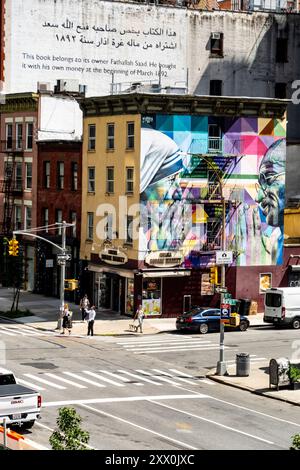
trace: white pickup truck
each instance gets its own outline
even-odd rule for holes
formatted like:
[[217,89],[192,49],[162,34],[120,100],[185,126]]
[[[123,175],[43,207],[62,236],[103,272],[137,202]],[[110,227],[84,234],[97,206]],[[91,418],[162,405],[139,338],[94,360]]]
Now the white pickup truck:
[[13,373],[5,369],[0,368],[0,425],[3,424],[3,419],[6,418],[6,423],[11,426],[21,426],[25,429],[30,429],[34,424],[36,419],[38,419],[40,415],[41,403],[41,396],[37,391],[18,384],[16,379]]

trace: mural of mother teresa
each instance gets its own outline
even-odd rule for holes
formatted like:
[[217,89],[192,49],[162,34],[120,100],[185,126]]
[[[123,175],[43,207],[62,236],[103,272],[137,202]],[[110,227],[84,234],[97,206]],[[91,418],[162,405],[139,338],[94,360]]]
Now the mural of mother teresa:
[[182,246],[189,232],[192,218],[190,204],[186,204],[188,195],[186,190],[182,189],[180,185],[179,172],[181,172],[185,166],[186,155],[180,150],[178,146],[170,137],[163,133],[151,128],[141,128],[141,178],[140,189],[142,206],[145,211],[142,218],[143,232],[145,238],[143,243],[144,251],[152,251],[176,249]]

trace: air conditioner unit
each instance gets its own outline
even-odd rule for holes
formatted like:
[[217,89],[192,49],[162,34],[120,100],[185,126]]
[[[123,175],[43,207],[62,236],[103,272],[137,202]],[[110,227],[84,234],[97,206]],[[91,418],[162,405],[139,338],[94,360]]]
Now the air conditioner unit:
[[51,91],[50,84],[49,82],[38,82],[37,85],[37,91],[40,92],[47,92]]
[[220,39],[221,37],[221,33],[215,33],[217,32],[211,34],[212,39]]
[[85,95],[87,91],[87,85],[79,85],[79,93],[83,94]]

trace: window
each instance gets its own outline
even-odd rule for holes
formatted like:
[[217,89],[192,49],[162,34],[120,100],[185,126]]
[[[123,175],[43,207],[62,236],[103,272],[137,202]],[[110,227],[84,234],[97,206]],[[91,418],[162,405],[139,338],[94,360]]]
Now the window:
[[[56,209],[56,223],[60,223],[61,225],[62,221],[62,210],[58,209]],[[60,235],[62,234],[62,229],[60,226],[57,233]]]
[[11,124],[6,124],[6,148],[7,150],[11,150],[13,146],[13,125]]
[[134,189],[134,168],[132,167],[127,167],[126,170],[126,193],[133,193]]
[[32,223],[32,208],[28,206],[26,206],[25,209],[25,230],[30,229],[31,229]]
[[92,124],[88,126],[88,151],[95,151],[96,147],[96,125],[94,124]]
[[135,144],[134,140],[134,136],[135,126],[134,122],[127,122],[127,149],[134,149],[134,144]]
[[76,238],[76,232],[77,226],[76,228],[77,218],[77,213],[75,211],[71,211],[70,214],[70,219],[72,224],[76,224],[75,225],[74,227],[71,227],[71,236],[75,238]]
[[26,189],[32,189],[32,163],[26,163],[25,167],[26,169]]
[[287,96],[286,90],[287,86],[286,83],[275,83],[275,98],[281,99],[285,99]]
[[15,168],[15,189],[19,191],[22,191],[22,164],[21,162],[17,162]]
[[277,38],[276,45],[276,62],[279,63],[284,63],[288,62],[288,42],[287,38]]
[[107,213],[106,216],[105,236],[106,239],[112,240],[113,238],[113,215]]
[[51,162],[47,161],[45,162],[44,163],[44,187],[48,189],[50,188],[50,163]]
[[211,33],[210,48],[211,56],[216,57],[223,57],[223,33],[222,33],[214,32],[216,33]]
[[[48,226],[49,224],[49,210],[48,208],[44,208],[43,211],[43,222],[42,222],[44,227]],[[48,233],[49,229],[47,228],[45,228],[45,232]]]
[[267,307],[270,307],[277,308],[281,307],[281,295],[276,293],[267,293],[265,297],[265,303]]
[[107,150],[114,150],[115,146],[115,124],[113,123],[109,123],[111,124],[107,124]]
[[93,236],[94,222],[94,213],[90,212],[88,212],[87,215],[87,239],[89,240],[93,240]]
[[95,191],[95,167],[88,167],[88,192],[94,193]]
[[222,80],[210,80],[210,95],[217,96],[221,96],[222,94]]
[[126,243],[131,244],[133,243],[133,216],[127,216],[126,221]]
[[62,162],[57,162],[57,188],[60,189],[64,189],[64,163]]
[[27,123],[26,130],[26,149],[28,150],[32,150],[33,146],[33,123]]
[[17,123],[16,126],[16,149],[18,150],[22,149],[23,145],[23,124],[19,123]]
[[15,230],[21,230],[22,226],[22,207],[20,205],[16,205],[15,208]]
[[72,175],[71,188],[72,191],[77,191],[78,189],[78,163],[76,162],[72,162],[71,165],[71,171]]
[[114,193],[114,167],[107,167],[107,180],[106,189],[107,193]]

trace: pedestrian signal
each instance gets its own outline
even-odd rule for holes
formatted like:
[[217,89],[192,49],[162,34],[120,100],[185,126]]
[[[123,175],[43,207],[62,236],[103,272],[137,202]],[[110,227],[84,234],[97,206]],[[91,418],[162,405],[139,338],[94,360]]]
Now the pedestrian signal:
[[9,245],[8,250],[10,256],[15,256],[15,257],[19,255],[19,242],[15,239],[13,239],[9,241]]
[[210,268],[210,274],[209,278],[210,284],[215,285],[219,284],[218,283],[218,267],[215,266]]

